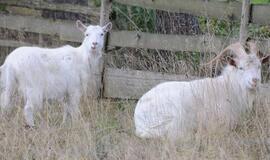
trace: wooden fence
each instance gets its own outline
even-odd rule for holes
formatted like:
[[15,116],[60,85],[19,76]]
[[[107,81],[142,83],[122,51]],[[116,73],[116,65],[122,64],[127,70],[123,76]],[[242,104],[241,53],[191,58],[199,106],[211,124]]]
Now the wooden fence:
[[[119,3],[129,5],[175,12],[189,13],[195,15],[241,22],[240,33],[240,40],[245,41],[248,36],[248,23],[263,24],[270,24],[270,12],[270,5],[251,5],[249,0],[245,0],[243,4],[237,1],[219,1],[211,0],[207,1],[199,0],[166,0],[168,1],[160,0],[114,0]],[[197,35],[193,36],[181,35],[154,34],[131,31],[115,31],[110,33],[108,42],[108,46],[113,47],[113,46],[124,47],[167,50],[174,51],[192,51],[208,53],[211,52],[217,53],[225,46],[233,42],[238,41],[238,39],[223,37],[204,35]],[[111,69],[105,69],[103,81],[104,87],[104,97],[121,98],[138,98],[148,90],[159,83],[166,81],[179,80],[189,80],[197,78],[195,77],[187,77],[184,75],[173,75],[131,70],[127,71]],[[266,52],[270,52],[269,39],[261,40],[257,43],[264,48],[262,49]],[[112,2],[109,0],[102,0],[103,7],[110,6]],[[265,93],[268,89],[268,85],[264,85],[263,89]],[[100,16],[108,16],[109,14]]]
[[[15,34],[12,36],[4,36],[0,31],[0,47],[2,53],[3,47],[14,48],[25,45],[54,46],[59,46],[60,44],[71,43],[79,44],[82,39],[82,35],[75,29],[74,20],[77,19],[92,23],[98,23],[100,14],[100,25],[105,24],[109,19],[112,4],[112,0],[102,0],[101,8],[95,6],[91,0],[86,0],[78,1],[78,4],[70,4],[55,0],[0,0],[0,30],[2,29]],[[142,0],[114,0],[115,2],[128,5],[177,12],[181,12],[213,18],[223,19],[242,22],[241,27],[242,36],[246,36],[247,27],[248,23],[265,24],[270,24],[270,5],[257,5],[245,4],[249,7],[241,12],[242,8],[242,4],[237,1],[224,1],[211,0],[207,1],[201,0]],[[190,36],[184,35],[178,35],[156,34],[131,31],[112,31],[108,36],[108,40],[107,47],[125,47],[138,48],[159,49],[175,51],[217,52],[222,48],[230,43],[238,40],[236,39],[223,37],[204,35],[194,35]],[[113,98],[136,99],[155,85],[163,81],[180,80],[190,80],[197,77],[188,77],[184,75],[178,75],[148,72],[149,71],[125,70],[108,68],[104,67],[100,72],[98,79],[101,79],[102,86],[102,96],[106,98]],[[266,52],[270,50],[269,46],[270,42],[267,38],[259,42]],[[66,20],[64,15],[74,18]],[[20,35],[24,38],[16,38],[16,35]],[[241,16],[242,12],[246,15]],[[88,17],[86,20],[82,17]],[[52,1],[56,3],[51,4]],[[32,40],[37,43],[36,45]]]

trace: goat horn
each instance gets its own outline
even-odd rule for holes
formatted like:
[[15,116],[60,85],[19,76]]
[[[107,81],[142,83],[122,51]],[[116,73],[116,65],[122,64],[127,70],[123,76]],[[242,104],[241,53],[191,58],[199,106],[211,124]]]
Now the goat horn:
[[256,53],[257,56],[259,54],[259,50],[256,44],[252,42],[247,42],[247,43],[249,47],[250,52],[252,53]]
[[223,50],[222,49],[221,53],[214,58],[209,62],[203,65],[208,65],[212,63],[217,60],[229,50],[233,51],[234,54],[238,57],[246,56],[246,52],[244,48],[243,47],[240,42],[239,42],[232,44],[228,46]]

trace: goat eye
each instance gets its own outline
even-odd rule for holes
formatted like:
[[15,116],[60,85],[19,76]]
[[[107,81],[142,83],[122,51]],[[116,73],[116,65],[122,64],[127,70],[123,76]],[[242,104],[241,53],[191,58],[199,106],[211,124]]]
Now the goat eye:
[[105,35],[103,34],[105,33],[101,33],[101,36]]
[[243,67],[239,67],[240,70],[244,70],[244,68]]
[[86,36],[89,36],[89,34],[86,34]]

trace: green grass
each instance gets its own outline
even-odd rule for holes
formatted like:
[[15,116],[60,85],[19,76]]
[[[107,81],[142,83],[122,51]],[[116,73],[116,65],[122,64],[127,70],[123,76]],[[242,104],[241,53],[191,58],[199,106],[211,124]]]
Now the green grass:
[[113,20],[116,27],[117,28],[123,30],[133,30],[145,32],[154,32],[155,17],[155,13],[154,10],[147,9],[139,7],[131,6],[124,5],[116,3],[113,3],[113,7],[112,20]]
[[0,4],[0,11],[6,11],[6,9],[7,5],[5,4]]
[[254,4],[265,4],[270,3],[270,0],[252,0],[251,2]]

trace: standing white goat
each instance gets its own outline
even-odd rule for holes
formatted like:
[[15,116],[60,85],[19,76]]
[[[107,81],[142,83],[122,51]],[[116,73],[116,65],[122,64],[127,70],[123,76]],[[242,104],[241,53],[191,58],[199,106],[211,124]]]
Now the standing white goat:
[[216,122],[218,126],[223,125],[227,127],[232,127],[241,120],[242,114],[251,108],[255,97],[256,91],[261,82],[261,61],[258,56],[258,51],[256,45],[248,41],[249,53],[248,55],[243,46],[239,43],[232,44],[223,50],[214,60],[220,58],[225,52],[229,50],[233,51],[235,58],[233,58],[231,63],[226,66],[221,75],[215,78],[208,78],[186,82],[166,82],[158,85],[143,95],[139,100],[135,109],[134,118],[136,130],[136,135],[140,137],[149,138],[168,136],[171,139],[179,138],[201,127],[206,129]]
[[65,121],[67,115],[71,115],[73,119],[78,116],[79,110],[78,106],[80,101],[82,90],[86,87],[88,82],[91,77],[91,71],[98,60],[101,56],[101,51],[104,44],[104,35],[112,28],[112,24],[109,23],[102,27],[93,25],[85,26],[79,19],[76,23],[77,28],[84,33],[84,39],[81,45],[76,48],[68,45],[58,48],[51,49],[47,48],[31,47],[20,47],[16,49],[8,55],[4,63],[0,68],[1,74],[2,91],[1,96],[1,106],[3,110],[9,110],[13,107],[11,98],[15,91],[17,89],[24,98],[25,104],[24,109],[24,113],[27,125],[34,126],[33,112],[37,109],[41,109],[43,105],[43,100],[54,99],[63,101],[66,96],[68,102],[65,104],[64,121]]

